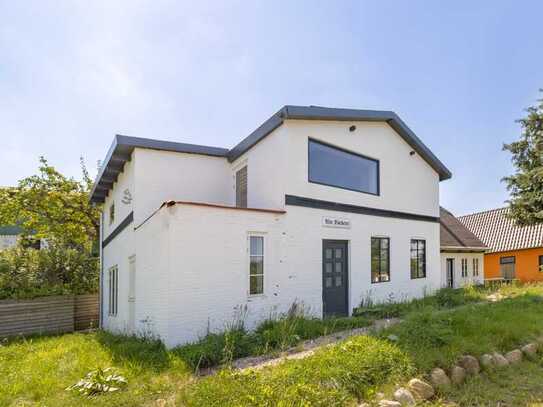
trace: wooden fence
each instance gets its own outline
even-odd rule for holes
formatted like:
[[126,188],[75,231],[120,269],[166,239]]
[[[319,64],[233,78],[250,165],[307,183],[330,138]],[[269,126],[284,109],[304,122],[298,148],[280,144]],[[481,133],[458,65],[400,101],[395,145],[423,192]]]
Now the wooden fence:
[[17,335],[24,335],[50,333],[66,333],[98,326],[99,308],[98,294],[70,296],[58,296],[42,297],[30,300],[0,300],[0,337],[5,337]]

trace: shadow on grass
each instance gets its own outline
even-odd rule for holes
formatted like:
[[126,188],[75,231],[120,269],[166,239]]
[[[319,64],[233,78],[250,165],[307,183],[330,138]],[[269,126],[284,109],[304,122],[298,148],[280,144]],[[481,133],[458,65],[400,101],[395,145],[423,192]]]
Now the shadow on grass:
[[97,340],[103,347],[109,351],[115,363],[137,365],[142,368],[158,372],[166,370],[171,366],[171,356],[162,342],[155,339],[144,339],[133,336],[114,334],[104,331],[97,331],[95,335]]

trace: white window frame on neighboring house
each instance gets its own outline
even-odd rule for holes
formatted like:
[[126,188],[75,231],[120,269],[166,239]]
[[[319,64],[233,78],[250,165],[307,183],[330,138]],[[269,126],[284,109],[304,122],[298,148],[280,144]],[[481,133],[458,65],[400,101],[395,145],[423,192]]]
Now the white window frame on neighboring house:
[[118,298],[119,294],[118,289],[118,266],[116,265],[109,268],[108,273],[108,292],[109,296],[108,305],[108,315],[113,317],[117,316],[118,312]]
[[[262,296],[265,294],[266,284],[265,280],[266,272],[266,239],[264,233],[249,233],[247,239],[248,265],[248,295],[251,297]],[[262,265],[260,272],[252,273],[252,269],[253,261],[257,264],[258,259]],[[252,243],[257,241],[259,238],[261,241],[261,254],[257,250],[253,251]],[[261,282],[261,290],[252,290],[252,281],[254,280],[258,281],[260,278]],[[254,286],[258,287],[258,283]],[[256,250],[259,247],[255,247]]]
[[473,277],[478,277],[479,275],[479,258],[473,258],[472,266],[473,268],[473,273],[472,271]]
[[466,258],[462,258],[461,261],[461,274],[462,278],[464,278],[468,277],[468,259]]

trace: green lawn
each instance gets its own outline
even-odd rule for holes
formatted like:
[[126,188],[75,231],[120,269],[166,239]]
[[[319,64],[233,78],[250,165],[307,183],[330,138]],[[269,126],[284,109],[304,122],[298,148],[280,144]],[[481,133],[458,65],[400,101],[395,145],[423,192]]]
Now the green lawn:
[[[477,355],[494,350],[507,351],[543,333],[543,284],[523,287],[504,287],[501,292],[511,297],[496,303],[481,303],[488,291],[447,292],[414,303],[382,307],[374,313],[392,312],[405,318],[404,322],[374,337],[355,337],[320,350],[306,359],[289,361],[274,367],[242,373],[225,370],[214,376],[196,379],[190,374],[193,370],[186,361],[186,353],[179,350],[167,351],[160,343],[116,336],[101,332],[35,338],[4,343],[0,348],[0,406],[64,406],[85,405],[124,406],[154,405],[156,399],[167,399],[172,405],[207,406],[330,406],[355,405],[361,400],[371,398],[374,393],[388,388],[414,374],[424,374],[435,366],[448,367],[457,356],[467,352]],[[443,396],[444,400],[452,400],[463,406],[480,405],[496,405],[500,398],[510,406],[525,405],[542,397],[538,383],[543,383],[543,364],[539,362],[525,362],[520,366],[475,379],[464,387]],[[119,392],[88,399],[64,390],[92,370],[98,368],[115,367],[128,381],[127,387]],[[270,332],[283,332],[285,327],[273,325]],[[394,334],[399,340],[387,339]],[[311,332],[306,326],[302,332]],[[291,324],[286,331],[291,334]]]
[[502,370],[472,378],[464,386],[454,389],[441,395],[440,400],[426,404],[434,407],[448,406],[447,402],[453,402],[461,406],[486,407],[519,407],[523,406],[538,407],[543,406],[543,361],[539,360],[534,362],[530,361],[525,361],[515,367]]

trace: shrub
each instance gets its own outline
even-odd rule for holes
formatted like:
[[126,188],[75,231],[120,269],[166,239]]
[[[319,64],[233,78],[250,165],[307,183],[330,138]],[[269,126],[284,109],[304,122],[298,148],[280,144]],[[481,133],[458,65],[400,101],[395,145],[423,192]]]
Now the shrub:
[[90,256],[86,253],[76,249],[51,244],[47,249],[39,250],[31,248],[17,247],[0,251],[0,299],[12,298],[17,299],[31,298],[46,295],[73,294],[93,293],[98,291],[99,260]]

